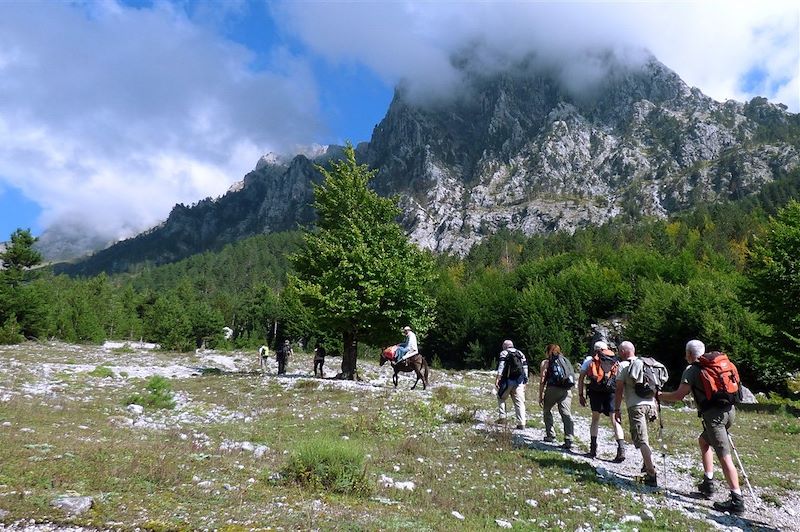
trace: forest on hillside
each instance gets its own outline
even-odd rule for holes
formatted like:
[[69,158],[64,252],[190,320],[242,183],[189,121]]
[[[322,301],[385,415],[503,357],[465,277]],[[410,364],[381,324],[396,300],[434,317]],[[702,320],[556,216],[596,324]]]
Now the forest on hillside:
[[[419,331],[422,354],[435,365],[456,368],[492,368],[502,340],[509,337],[535,360],[541,357],[547,344],[558,343],[574,362],[586,354],[592,323],[621,323],[620,337],[635,342],[638,352],[665,361],[673,378],[681,374],[685,341],[699,337],[711,349],[726,351],[738,363],[745,382],[756,389],[790,393],[791,376],[800,373],[800,202],[800,172],[765,186],[759,194],[737,201],[697,208],[666,220],[625,218],[574,232],[531,236],[505,231],[485,239],[465,257],[435,256],[435,279],[424,288],[436,308],[429,326]],[[173,264],[156,267],[144,266],[125,274],[79,278],[55,275],[47,268],[33,268],[39,261],[29,231],[15,231],[8,249],[0,255],[0,342],[12,343],[30,339],[58,339],[69,342],[96,343],[109,339],[154,341],[166,349],[191,350],[203,345],[212,348],[254,348],[265,343],[273,347],[285,339],[306,345],[324,342],[330,352],[342,352],[342,338],[319,322],[287,279],[304,244],[300,231],[260,235],[230,244],[218,252],[197,255]],[[224,325],[234,330],[230,341],[221,336]]]

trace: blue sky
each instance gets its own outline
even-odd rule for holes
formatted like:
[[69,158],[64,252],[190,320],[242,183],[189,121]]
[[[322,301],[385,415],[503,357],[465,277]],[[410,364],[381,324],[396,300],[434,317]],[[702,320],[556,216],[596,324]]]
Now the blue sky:
[[795,113],[800,109],[800,6],[795,2],[570,2],[566,3],[290,2],[251,0],[207,0],[32,2],[9,0],[0,3],[0,241],[17,227],[32,228],[35,234],[68,226],[73,233],[96,231],[111,240],[135,234],[162,221],[176,202],[192,203],[205,197],[221,195],[267,152],[297,153],[319,144],[365,141],[384,114],[400,79],[419,95],[450,91],[459,81],[448,60],[451,53],[471,42],[482,42],[489,59],[515,58],[532,51],[580,71],[582,51],[603,46],[618,49],[648,49],[688,82],[718,100],[762,95],[785,104]]

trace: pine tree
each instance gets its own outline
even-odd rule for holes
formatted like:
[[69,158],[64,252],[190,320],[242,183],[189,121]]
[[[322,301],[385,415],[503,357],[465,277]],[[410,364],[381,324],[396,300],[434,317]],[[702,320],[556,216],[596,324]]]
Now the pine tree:
[[[17,229],[11,236],[9,245],[0,255],[0,325],[16,328],[24,337],[38,337],[45,329],[46,303],[41,287],[31,283],[35,276],[30,269],[42,262],[42,255],[32,247],[37,239],[31,235],[30,230]],[[20,334],[9,334],[8,338],[19,338]]]

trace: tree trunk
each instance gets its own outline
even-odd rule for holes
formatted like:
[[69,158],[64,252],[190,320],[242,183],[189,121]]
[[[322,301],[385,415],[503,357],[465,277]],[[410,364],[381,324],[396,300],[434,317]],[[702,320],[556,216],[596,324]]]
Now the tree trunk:
[[357,341],[354,333],[350,331],[343,332],[343,351],[344,349],[341,368],[341,378],[348,380],[356,380],[357,378],[356,366],[357,360]]

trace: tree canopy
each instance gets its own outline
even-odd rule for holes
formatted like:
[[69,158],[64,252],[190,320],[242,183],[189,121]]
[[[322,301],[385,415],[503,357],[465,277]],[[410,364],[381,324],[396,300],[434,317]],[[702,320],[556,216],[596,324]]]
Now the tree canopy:
[[292,260],[296,273],[289,281],[312,313],[317,326],[341,334],[344,347],[342,373],[345,378],[355,378],[357,343],[363,341],[376,345],[386,344],[399,338],[400,328],[407,324],[423,334],[432,324],[433,299],[428,290],[435,277],[433,260],[410,242],[396,220],[400,212],[395,198],[383,198],[367,187],[375,172],[357,163],[352,145],[347,145],[342,160],[332,162],[330,170],[318,167],[324,178],[323,184],[315,186],[315,207],[318,218],[316,229],[305,232],[303,248]]

